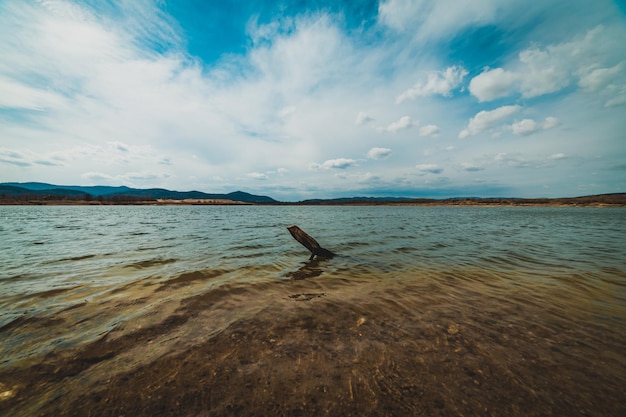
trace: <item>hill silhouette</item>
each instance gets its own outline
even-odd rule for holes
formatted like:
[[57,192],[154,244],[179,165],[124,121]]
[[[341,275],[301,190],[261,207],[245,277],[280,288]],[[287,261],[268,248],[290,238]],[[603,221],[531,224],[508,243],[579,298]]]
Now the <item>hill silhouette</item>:
[[237,191],[225,194],[215,194],[198,191],[176,191],[160,188],[140,189],[123,186],[116,187],[112,186],[69,186],[35,182],[18,183],[17,182],[0,183],[0,197],[6,199],[10,198],[59,199],[96,199],[119,200],[125,198],[135,200],[155,200],[159,199],[172,200],[184,200],[188,199],[203,200],[228,200],[245,203],[277,203],[272,197],[251,194],[241,191]]

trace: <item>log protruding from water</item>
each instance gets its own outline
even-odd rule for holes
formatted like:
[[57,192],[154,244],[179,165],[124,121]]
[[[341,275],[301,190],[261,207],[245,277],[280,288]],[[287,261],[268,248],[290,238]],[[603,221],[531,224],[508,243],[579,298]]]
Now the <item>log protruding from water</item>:
[[321,247],[315,239],[306,233],[301,229],[295,225],[287,228],[292,236],[300,243],[308,249],[311,253],[310,259],[312,259],[316,256],[326,258],[332,258],[336,255],[334,253],[326,249]]

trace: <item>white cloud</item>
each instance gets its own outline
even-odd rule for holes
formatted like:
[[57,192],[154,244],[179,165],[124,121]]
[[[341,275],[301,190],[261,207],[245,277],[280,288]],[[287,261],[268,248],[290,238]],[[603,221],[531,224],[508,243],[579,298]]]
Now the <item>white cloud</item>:
[[566,155],[563,153],[558,153],[550,155],[548,159],[553,160],[557,160],[566,158]]
[[469,26],[481,26],[494,20],[498,8],[493,6],[500,4],[495,0],[467,1],[460,2],[456,0],[439,0],[435,2],[427,0],[387,0],[379,2],[378,17],[381,23],[399,32],[414,33],[416,38],[421,40],[432,39],[437,39],[448,36]]
[[462,163],[461,166],[463,170],[470,172],[474,172],[481,171],[485,169],[486,168],[482,165],[471,163]]
[[574,83],[586,92],[598,92],[620,79],[626,83],[625,61],[609,67],[602,66],[612,55],[602,45],[608,45],[613,42],[611,33],[602,26],[598,26],[582,36],[575,37],[570,41],[546,45],[545,47],[536,46],[523,50],[517,55],[517,61],[510,62],[507,69],[503,68],[487,69],[470,81],[469,90],[480,102],[490,101],[498,98],[507,97],[518,93],[525,98],[532,98],[560,91]]
[[500,164],[503,164],[511,166],[519,166],[524,164],[523,159],[517,154],[513,155],[505,152],[502,152],[495,155],[494,160]]
[[438,126],[434,125],[430,124],[432,125],[427,125],[420,128],[419,131],[420,136],[435,136],[439,133],[440,129]]
[[59,162],[57,162],[53,160],[35,160],[34,163],[39,165],[48,166],[63,166],[63,164]]
[[616,93],[612,98],[607,100],[604,105],[606,108],[618,106],[625,104],[626,104],[626,85],[625,85],[618,89],[617,95]]
[[418,2],[413,2],[402,0],[381,0],[379,3],[378,16],[379,20],[386,25],[397,30],[404,30],[411,21],[407,16],[419,16],[423,6]]
[[376,129],[380,132],[386,132],[384,131],[395,133],[401,130],[404,130],[418,125],[420,123],[417,121],[412,121],[409,116],[403,116],[399,119],[391,123],[386,127]]
[[523,97],[530,98],[555,92],[564,88],[570,84],[571,80],[567,61],[561,54],[558,47],[544,50],[537,48],[530,49],[520,52],[519,57],[519,61],[525,65],[525,70],[520,72],[521,80],[520,90]]
[[503,106],[491,111],[481,111],[474,116],[469,122],[468,127],[459,133],[459,138],[463,139],[464,138],[475,135],[484,131],[491,129],[504,120],[510,117],[519,111],[521,107],[517,105],[510,105],[508,106]]
[[430,174],[440,174],[443,172],[443,168],[436,164],[419,164],[417,165],[416,166],[417,170],[423,175]]
[[[175,189],[191,188],[215,192],[246,188],[284,199],[353,193],[364,180],[394,189],[415,190],[445,169],[460,190],[473,167],[500,168],[489,181],[518,184],[523,180],[507,175],[505,162],[482,163],[487,154],[519,151],[519,141],[493,141],[478,134],[507,132],[530,133],[530,117],[537,132],[557,126],[560,120],[535,115],[555,114],[568,129],[567,136],[554,131],[542,135],[541,140],[529,141],[510,166],[539,158],[547,165],[547,155],[554,153],[608,155],[553,177],[572,178],[602,160],[623,158],[620,135],[625,125],[614,106],[626,104],[626,82],[620,62],[624,61],[623,22],[603,18],[573,27],[551,17],[558,13],[571,16],[576,13],[541,2],[482,0],[471,1],[380,0],[380,17],[373,27],[347,31],[344,16],[320,12],[281,17],[264,25],[250,19],[248,47],[230,54],[225,45],[222,57],[208,59],[184,48],[194,45],[184,21],[174,22],[161,2],[74,2],[57,0],[34,2],[0,2],[0,140],[6,152],[0,152],[3,176],[9,180],[46,180],[64,184],[82,181],[148,185]],[[516,106],[481,112],[480,103],[511,96],[520,104],[523,97],[538,97],[556,88],[563,93],[528,101],[534,112],[523,112]],[[465,67],[472,70],[497,62],[501,68],[486,69],[469,83],[469,94],[460,94],[468,81]],[[553,12],[544,16],[551,26],[522,13],[518,24],[514,12],[529,9]],[[475,139],[445,149],[449,129]],[[399,140],[400,137],[438,136],[446,141],[428,150],[424,140]],[[601,6],[582,5],[585,11],[596,10],[599,16],[608,16],[612,3],[601,1]],[[600,22],[606,25],[587,38],[584,31]],[[367,149],[368,164],[377,168],[373,175],[363,174]],[[327,159],[338,155],[361,155],[362,159]],[[486,41],[479,55],[475,53],[478,40]],[[382,159],[387,148],[393,148],[393,158]],[[476,162],[476,166],[463,166],[458,158]],[[510,49],[510,45],[531,45],[522,51]],[[310,167],[324,171],[308,172],[309,161],[321,161]],[[417,154],[427,163],[415,168]],[[397,132],[382,140],[378,132]],[[412,117],[433,123],[422,127]],[[452,97],[446,100],[428,98],[434,95]],[[571,158],[553,166],[568,166]],[[338,185],[336,173],[347,179]]]
[[247,174],[247,177],[258,180],[267,180],[268,178],[269,177],[265,174],[263,173],[253,172]]
[[360,125],[365,125],[374,120],[374,119],[369,116],[364,112],[359,112],[355,121],[355,124]]
[[547,116],[549,117],[546,117],[542,125],[543,129],[547,130],[556,127],[560,125],[560,121],[555,117],[551,116]]
[[458,87],[468,72],[465,68],[458,66],[452,66],[443,71],[434,71],[426,73],[426,80],[419,80],[414,86],[400,94],[397,98],[395,102],[400,103],[406,100],[412,100],[416,98],[438,94],[447,97],[452,96],[452,91]]
[[541,126],[537,124],[534,120],[530,119],[524,119],[520,121],[513,123],[512,126],[513,133],[517,135],[527,136],[541,129]]
[[367,158],[372,159],[379,160],[384,159],[390,156],[392,151],[390,150],[392,149],[375,147],[370,149],[367,153]]
[[57,108],[66,104],[64,97],[56,93],[24,85],[18,81],[9,79],[4,77],[0,77],[0,108],[26,109],[42,111],[51,108]]
[[535,133],[542,130],[548,130],[553,128],[559,125],[559,122],[557,118],[550,116],[544,119],[543,123],[538,123],[532,119],[524,119],[520,121],[513,123],[510,127],[514,134],[523,136],[527,136]]
[[339,159],[327,160],[320,166],[326,169],[345,169],[352,166],[354,166],[358,163],[355,160],[346,158],[337,158]]
[[381,180],[381,176],[375,175],[369,172],[364,173],[366,174],[357,175],[356,178],[357,182],[361,184],[370,184],[379,182]]
[[[280,33],[245,56],[246,73],[226,71],[234,64],[228,57],[211,67],[203,67],[195,58],[172,49],[159,53],[138,49],[135,35],[113,21],[105,23],[106,17],[92,14],[87,7],[75,6],[77,13],[50,13],[41,3],[20,7],[9,4],[3,8],[0,18],[0,33],[29,33],[15,48],[8,41],[0,46],[0,105],[42,110],[35,123],[19,130],[10,140],[41,148],[44,153],[60,152],[67,155],[65,175],[77,177],[84,172],[108,173],[108,180],[121,178],[129,166],[146,171],[167,168],[178,174],[172,180],[193,176],[204,182],[203,188],[211,187],[217,174],[227,178],[246,178],[246,172],[260,173],[265,167],[257,161],[290,161],[289,170],[296,173],[309,157],[332,140],[323,138],[341,135],[332,123],[339,97],[347,102],[346,108],[362,102],[345,94],[343,89],[330,88],[344,75],[336,71],[354,57],[337,26],[329,16],[294,21],[291,31]],[[136,152],[147,142],[159,151]],[[87,153],[68,152],[81,142]],[[33,79],[46,88],[25,87]],[[153,18],[153,10],[140,13],[143,18]],[[9,123],[2,126],[2,136],[7,138]],[[6,158],[15,166],[23,161]],[[28,161],[47,161],[41,156]],[[155,181],[153,185],[164,186],[168,184]],[[311,88],[321,93],[308,94]]]
[[0,148],[0,163],[12,165],[20,167],[24,167],[32,165],[32,161],[28,158],[22,153],[7,149]]
[[478,98],[479,102],[490,101],[497,98],[509,96],[519,87],[520,77],[517,73],[506,71],[500,67],[495,69],[485,70],[470,81],[469,88],[471,94]]
[[577,85],[588,92],[596,92],[606,87],[619,77],[624,75],[625,60],[610,68],[597,68],[582,76]]

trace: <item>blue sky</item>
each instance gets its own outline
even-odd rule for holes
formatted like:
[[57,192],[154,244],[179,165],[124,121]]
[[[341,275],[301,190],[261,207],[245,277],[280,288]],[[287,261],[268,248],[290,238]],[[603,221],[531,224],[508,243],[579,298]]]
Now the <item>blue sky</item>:
[[624,3],[606,0],[541,1],[509,0],[263,1],[187,1],[25,1],[0,0],[0,181],[40,181],[71,185],[120,185],[220,192],[243,190],[287,201],[346,196],[405,196],[420,197],[483,196],[557,197],[626,191],[626,20]]

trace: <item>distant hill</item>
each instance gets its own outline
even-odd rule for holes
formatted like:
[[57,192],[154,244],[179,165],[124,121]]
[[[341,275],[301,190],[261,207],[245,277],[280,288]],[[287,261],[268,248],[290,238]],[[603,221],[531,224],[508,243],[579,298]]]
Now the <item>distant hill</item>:
[[107,186],[65,186],[36,182],[6,182],[0,184],[0,201],[11,204],[18,202],[29,202],[33,204],[66,200],[70,200],[77,204],[91,200],[104,200],[110,204],[142,203],[158,200],[228,200],[239,203],[294,205],[501,205],[532,205],[603,206],[626,206],[626,193],[619,193],[557,198],[522,198],[502,197],[498,198],[462,197],[442,199],[394,197],[352,197],[329,199],[312,199],[295,202],[279,202],[270,197],[250,194],[242,191],[237,191],[226,194],[211,194],[198,191],[177,191],[160,188],[139,189],[122,186],[117,187]]
[[328,199],[315,199],[305,200],[292,204],[305,205],[498,205],[502,206],[515,205],[534,205],[538,206],[545,205],[563,205],[580,206],[597,205],[626,206],[626,193],[613,193],[605,194],[573,197],[553,198],[511,198],[507,197],[495,198],[467,197],[458,197],[443,199],[421,198],[385,197],[359,197]]
[[100,198],[129,197],[135,199],[160,199],[177,200],[194,199],[227,200],[249,203],[277,203],[272,197],[255,195],[240,191],[224,194],[211,194],[198,191],[174,191],[160,188],[144,189],[139,189],[122,186],[117,187],[105,186],[72,186],[58,185],[36,182],[17,183],[12,181],[5,183],[0,183],[0,196],[5,198],[29,196],[33,198],[78,198],[87,196],[91,198]]
[[[347,198],[323,199],[310,199],[301,201],[300,204],[306,204],[335,205],[365,204],[403,203],[414,202],[418,200],[404,197],[345,197]],[[421,201],[426,202],[437,201],[433,199],[418,199]]]

